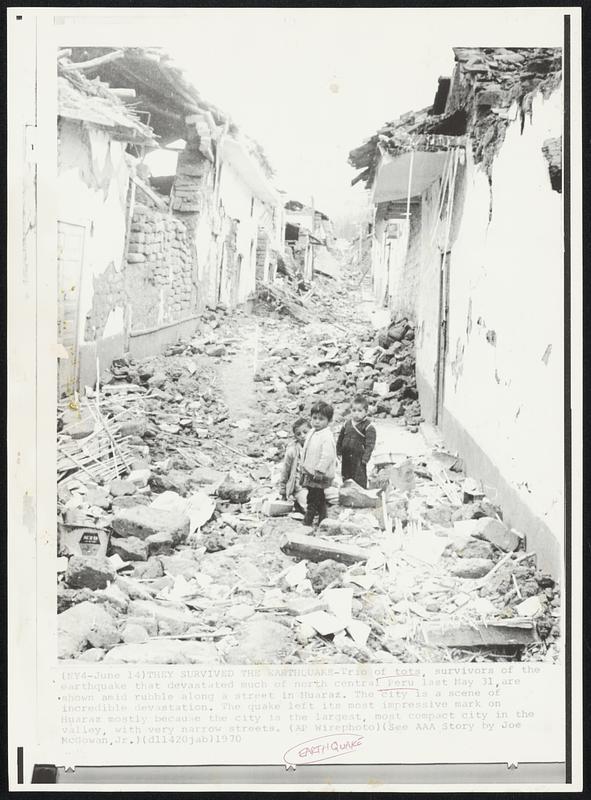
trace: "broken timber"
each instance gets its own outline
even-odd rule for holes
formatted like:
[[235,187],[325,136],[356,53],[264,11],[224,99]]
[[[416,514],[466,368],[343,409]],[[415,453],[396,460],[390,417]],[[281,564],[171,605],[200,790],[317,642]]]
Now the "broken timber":
[[453,625],[438,622],[424,623],[422,627],[422,633],[426,644],[434,646],[461,647],[519,645],[528,645],[539,641],[536,629],[533,620],[524,618],[516,618],[511,620],[497,621],[490,621],[486,624],[472,625],[467,624]]
[[355,546],[339,544],[317,537],[304,534],[288,533],[283,537],[280,548],[286,555],[315,562],[319,562],[328,559],[347,564],[353,564],[367,561],[368,555],[365,551]]

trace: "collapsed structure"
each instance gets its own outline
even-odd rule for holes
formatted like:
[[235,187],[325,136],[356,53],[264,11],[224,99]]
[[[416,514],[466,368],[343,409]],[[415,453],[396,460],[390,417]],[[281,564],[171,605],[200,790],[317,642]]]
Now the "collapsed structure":
[[97,372],[125,353],[138,357],[153,354],[180,337],[191,335],[205,306],[233,307],[250,301],[258,287],[272,283],[284,259],[285,216],[284,200],[273,184],[273,172],[260,146],[241,133],[226,114],[204,100],[182,72],[161,49],[69,48],[58,53],[58,231],[59,339],[62,346],[59,373],[59,396],[65,396],[96,382]]
[[285,231],[285,241],[292,254],[304,281],[311,281],[315,270],[335,278],[338,273],[338,264],[332,253],[335,243],[335,237],[332,222],[326,214],[312,207],[295,200],[291,200],[285,203],[286,224]]
[[371,259],[374,292],[380,304],[415,322],[417,386],[424,418],[439,425],[449,445],[461,453],[471,474],[479,478],[502,506],[510,523],[528,534],[528,542],[537,550],[541,562],[558,569],[563,535],[563,366],[562,345],[563,318],[562,141],[561,50],[544,48],[456,48],[453,76],[440,78],[432,107],[402,115],[350,153],[350,164],[360,171],[353,183],[363,181],[371,193],[374,210]]
[[[339,282],[320,276],[307,299],[308,325],[290,315],[266,314],[263,326],[255,315],[205,311],[191,341],[178,341],[153,358],[117,360],[96,393],[89,391],[77,411],[63,401],[58,411],[58,506],[57,621],[59,657],[85,663],[124,664],[307,664],[533,661],[555,663],[560,657],[560,583],[536,567],[536,554],[525,551],[523,538],[504,524],[501,510],[492,504],[431,427],[422,424],[414,385],[413,331],[405,319],[377,333],[370,329],[358,296],[359,274],[344,263]],[[336,413],[331,426],[335,435],[348,416],[350,397],[359,391],[375,398],[377,443],[371,459],[369,491],[347,480],[328,489],[329,515],[316,530],[308,529],[276,493],[282,458],[294,420],[319,399],[329,397]]]

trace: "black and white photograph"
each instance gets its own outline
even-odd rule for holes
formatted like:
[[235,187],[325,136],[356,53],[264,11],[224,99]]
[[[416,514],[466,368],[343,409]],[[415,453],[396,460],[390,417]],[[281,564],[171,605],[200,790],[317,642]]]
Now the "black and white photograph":
[[[23,276],[14,296],[28,297],[27,280],[36,275],[35,391],[35,488],[12,518],[30,532],[13,547],[14,560],[35,548],[37,656],[55,678],[67,744],[172,744],[177,722],[185,746],[233,720],[198,681],[240,675],[242,692],[284,674],[281,713],[265,693],[260,708],[235,715],[233,732],[277,734],[287,769],[341,755],[371,762],[369,731],[435,737],[518,736],[528,722],[568,740],[569,704],[541,711],[541,680],[554,693],[571,669],[572,564],[581,561],[572,539],[573,397],[571,286],[578,280],[569,237],[580,206],[571,186],[573,89],[571,19],[568,9],[531,9],[531,29],[524,9],[484,11],[411,9],[188,9],[171,11],[135,9],[85,9],[54,9],[37,32],[37,127],[24,125],[18,236]],[[327,714],[337,675],[351,676],[348,711],[322,720],[315,701],[298,717],[308,675],[333,675],[321,697]],[[161,703],[178,717],[172,728],[150,727],[142,712]],[[27,434],[12,445],[22,476],[33,462]],[[505,714],[502,686],[524,700]],[[105,717],[93,730],[89,692]],[[37,490],[56,511],[39,512]],[[355,669],[372,690],[354,689]],[[119,676],[138,691],[125,699]],[[33,240],[38,218],[49,238]],[[186,705],[172,706],[177,689]]]
[[[416,104],[359,142],[344,130],[352,188],[340,187],[328,208],[312,179],[296,196],[280,185],[263,146],[209,99],[164,49],[64,47],[58,54],[58,259],[59,295],[58,512],[59,520],[58,613],[60,657],[114,663],[264,663],[549,660],[558,658],[561,614],[559,543],[563,525],[562,464],[562,362],[560,285],[562,280],[562,58],[560,48],[450,47],[447,76],[433,68],[431,104],[417,92]],[[536,231],[526,236],[517,219],[524,204],[536,220]],[[341,91],[336,76],[324,102]],[[376,111],[388,120],[396,105]],[[330,175],[320,182],[328,196]]]

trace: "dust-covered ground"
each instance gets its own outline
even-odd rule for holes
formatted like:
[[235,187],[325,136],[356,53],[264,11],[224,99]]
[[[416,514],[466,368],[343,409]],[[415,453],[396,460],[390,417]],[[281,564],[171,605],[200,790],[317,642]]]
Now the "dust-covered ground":
[[[164,354],[140,361],[120,360],[101,375],[100,388],[60,408],[58,424],[58,640],[60,658],[113,663],[222,663],[245,664],[523,660],[557,660],[560,609],[559,590],[552,577],[537,571],[535,553],[527,553],[522,536],[505,525],[501,514],[421,416],[414,371],[414,332],[409,320],[395,320],[376,331],[362,276],[344,264],[340,281],[319,276],[308,292],[260,297],[252,314],[207,309],[193,338],[170,346]],[[335,407],[332,429],[336,437],[357,392],[367,395],[378,434],[368,491],[334,482],[328,519],[317,529],[303,526],[301,515],[270,516],[269,500],[277,499],[278,470],[296,418],[307,415],[314,400],[324,399]]]

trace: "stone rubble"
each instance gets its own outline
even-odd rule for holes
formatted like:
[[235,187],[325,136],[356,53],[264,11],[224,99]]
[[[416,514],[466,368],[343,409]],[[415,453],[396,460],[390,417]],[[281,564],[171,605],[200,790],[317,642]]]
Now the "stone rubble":
[[[334,404],[334,434],[346,418],[353,394],[366,394],[379,435],[405,436],[404,443],[428,441],[415,384],[412,322],[399,318],[380,331],[372,330],[358,295],[359,275],[346,269],[340,282],[318,276],[305,295],[298,295],[286,284],[283,293],[306,312],[295,318],[288,305],[260,300],[252,316],[219,308],[206,310],[192,339],[171,344],[163,354],[139,361],[118,359],[101,376],[99,403],[106,425],[117,425],[117,436],[129,454],[128,469],[112,480],[95,481],[73,464],[57,484],[60,532],[68,520],[82,529],[104,533],[108,548],[91,536],[75,553],[61,535],[58,555],[68,557],[67,569],[58,570],[58,637],[60,658],[113,663],[285,663],[410,662],[450,660],[555,660],[558,654],[560,591],[552,577],[537,571],[535,554],[526,553],[522,537],[502,523],[502,514],[463,473],[461,461],[437,442],[393,456],[377,446],[368,490],[337,480],[330,494],[329,516],[316,531],[303,526],[297,514],[270,516],[279,466],[294,423],[320,397]],[[77,421],[85,412],[82,399],[79,408],[61,408],[58,436],[84,444]]]

